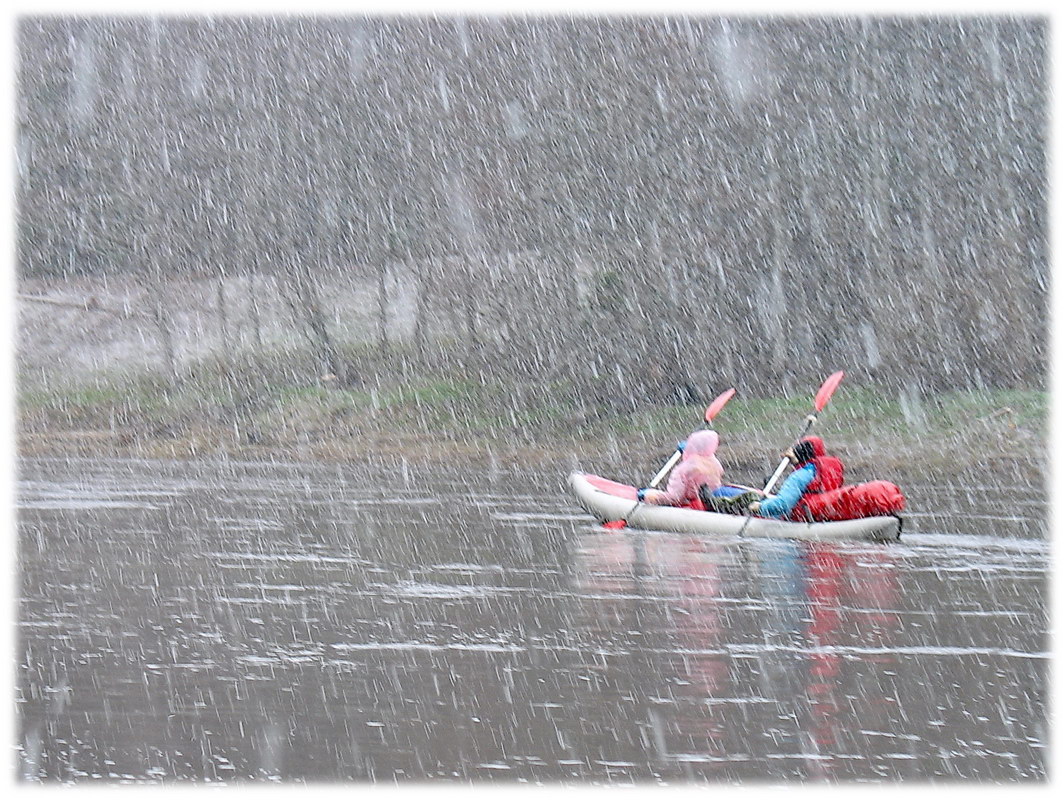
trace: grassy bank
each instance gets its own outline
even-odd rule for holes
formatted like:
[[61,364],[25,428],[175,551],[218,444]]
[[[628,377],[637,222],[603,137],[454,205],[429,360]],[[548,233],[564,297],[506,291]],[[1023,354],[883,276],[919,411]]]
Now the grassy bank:
[[[483,380],[446,370],[418,370],[404,378],[344,388],[309,373],[295,359],[236,370],[216,363],[202,363],[171,382],[149,374],[112,374],[47,386],[19,387],[19,452],[24,455],[109,455],[152,458],[265,457],[344,459],[401,455],[410,459],[490,458],[498,460],[555,461],[579,454],[585,467],[626,462],[642,470],[699,424],[705,405],[669,405],[618,414],[588,409],[566,385],[529,387],[519,381]],[[933,466],[958,457],[1044,459],[1048,411],[1048,394],[1033,389],[946,393],[920,398],[844,382],[821,417],[817,430],[853,461],[876,461],[886,468],[906,469],[915,458]],[[737,395],[715,421],[735,462],[759,463],[792,439],[811,409],[813,386],[809,396],[760,398]]]

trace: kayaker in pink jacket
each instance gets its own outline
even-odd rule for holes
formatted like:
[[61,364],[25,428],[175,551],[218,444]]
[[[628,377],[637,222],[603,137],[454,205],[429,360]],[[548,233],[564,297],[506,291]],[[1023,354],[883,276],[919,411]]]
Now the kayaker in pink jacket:
[[639,498],[648,504],[682,506],[694,503],[700,506],[699,487],[705,485],[710,493],[722,484],[723,468],[715,454],[719,444],[719,435],[713,430],[699,430],[688,437],[680,462],[671,473],[665,490],[649,489],[639,489]]

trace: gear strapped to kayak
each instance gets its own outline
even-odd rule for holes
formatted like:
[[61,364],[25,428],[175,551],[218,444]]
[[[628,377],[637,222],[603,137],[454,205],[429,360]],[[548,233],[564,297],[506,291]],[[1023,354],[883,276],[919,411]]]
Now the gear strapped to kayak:
[[844,486],[834,490],[805,496],[790,518],[800,521],[829,521],[853,519],[900,513],[905,508],[906,500],[900,488],[894,484],[883,480],[876,480],[869,482],[848,486]]

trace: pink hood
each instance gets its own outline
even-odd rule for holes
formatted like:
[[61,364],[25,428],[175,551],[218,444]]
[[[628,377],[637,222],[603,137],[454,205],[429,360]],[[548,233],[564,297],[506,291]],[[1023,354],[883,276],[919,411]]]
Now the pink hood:
[[719,444],[719,436],[714,430],[701,430],[691,434],[688,438],[681,459],[685,461],[693,457],[710,457],[714,456]]

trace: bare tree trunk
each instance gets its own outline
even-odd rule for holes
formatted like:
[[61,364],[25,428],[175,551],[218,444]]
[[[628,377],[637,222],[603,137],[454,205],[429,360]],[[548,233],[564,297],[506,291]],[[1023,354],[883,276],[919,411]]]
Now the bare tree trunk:
[[388,268],[387,263],[382,263],[378,269],[378,285],[377,290],[378,309],[377,332],[377,350],[382,354],[386,352],[388,347],[387,324],[387,276]]
[[225,275],[223,271],[218,275],[216,287],[216,312],[218,316],[219,332],[223,360],[228,363],[233,357],[233,346],[226,304],[225,287]]
[[[169,314],[165,307],[160,286],[151,285],[149,289],[149,312],[155,324],[158,342],[162,353],[164,366],[168,379],[172,382],[177,381],[177,367],[172,326]],[[161,274],[157,274],[148,279],[161,280]]]
[[430,302],[426,289],[427,275],[426,267],[419,261],[415,270],[417,288],[414,303],[414,323],[412,335],[412,343],[416,356],[420,359],[424,354],[426,343],[426,316],[429,312]]
[[470,260],[467,256],[463,261],[462,271],[463,279],[462,299],[466,334],[467,352],[474,352],[479,350],[479,342],[477,330],[477,309],[475,285],[475,275]]
[[258,299],[255,282],[256,274],[252,269],[247,272],[248,278],[248,289],[249,307],[255,351],[256,355],[262,354],[262,346],[261,320]]
[[295,318],[302,323],[306,335],[323,371],[334,376],[341,385],[349,385],[349,376],[344,366],[329,330],[325,314],[322,307],[316,284],[304,270],[300,269],[292,278],[283,282],[285,299]]

